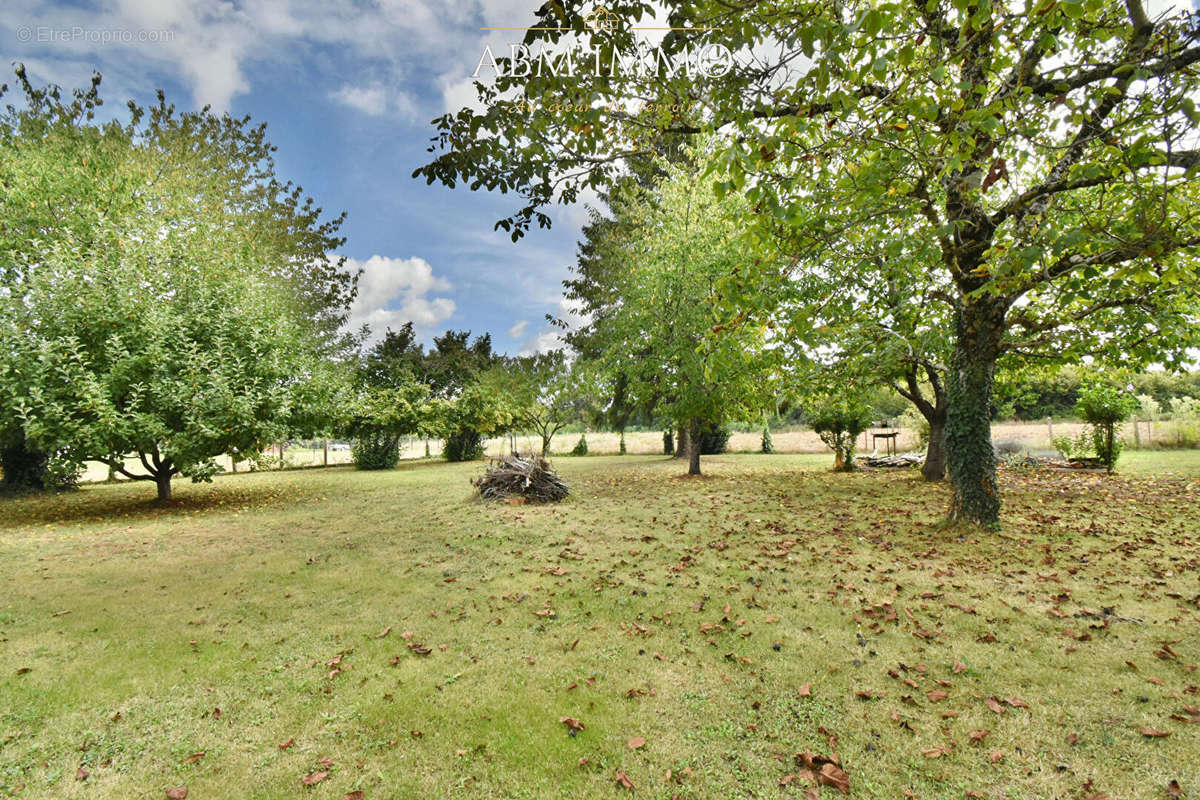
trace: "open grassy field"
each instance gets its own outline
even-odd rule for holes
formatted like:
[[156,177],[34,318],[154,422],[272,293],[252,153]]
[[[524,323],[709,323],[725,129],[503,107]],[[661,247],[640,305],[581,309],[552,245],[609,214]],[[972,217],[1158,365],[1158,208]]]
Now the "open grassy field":
[[685,479],[679,462],[650,455],[556,460],[574,495],[556,508],[475,503],[468,481],[482,466],[418,462],[381,474],[337,469],[229,475],[200,487],[180,481],[172,507],[156,508],[148,485],[96,485],[62,496],[0,500],[0,793],[27,798],[160,798],[185,785],[190,798],[622,797],[695,798],[814,796],[796,753],[837,754],[854,798],[1200,798],[1200,636],[1200,453],[1136,453],[1125,461],[1126,475],[1006,472],[1005,531],[986,534],[942,527],[947,488],[922,484],[915,472],[829,473],[830,456],[706,456],[704,479]]

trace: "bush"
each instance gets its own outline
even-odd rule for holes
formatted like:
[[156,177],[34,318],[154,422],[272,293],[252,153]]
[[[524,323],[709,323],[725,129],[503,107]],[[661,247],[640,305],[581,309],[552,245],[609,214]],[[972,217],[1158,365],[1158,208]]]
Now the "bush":
[[588,453],[588,445],[586,439],[586,434],[581,434],[580,439],[570,453],[575,456],[586,456]]
[[673,455],[675,450],[673,434],[671,430],[665,430],[663,433],[663,453],[666,455]]
[[729,427],[713,424],[709,424],[704,427],[701,433],[701,455],[713,455],[726,453],[730,432]]
[[398,464],[399,452],[399,438],[393,434],[384,432],[376,432],[362,435],[354,440],[352,446],[352,457],[357,468],[363,470],[378,470],[394,468]]
[[857,436],[870,426],[872,419],[870,409],[858,398],[826,398],[808,412],[808,418],[811,426],[825,444],[835,452],[835,471],[854,471],[853,459]]
[[471,430],[457,431],[445,439],[443,453],[445,459],[452,462],[460,462],[478,460],[484,456],[484,440],[480,433]]
[[1076,408],[1078,413],[1091,427],[1092,444],[1097,456],[1109,472],[1113,472],[1123,446],[1123,441],[1116,431],[1117,425],[1126,420],[1139,405],[1138,400],[1130,394],[1110,385],[1096,384],[1083,389],[1080,393]]
[[1074,438],[1066,435],[1054,436],[1052,443],[1058,453],[1063,460],[1069,462],[1094,456],[1094,445],[1090,432],[1084,429]]
[[771,454],[775,452],[771,435],[770,430],[768,426],[764,426],[762,433],[761,446],[761,452],[764,454]]

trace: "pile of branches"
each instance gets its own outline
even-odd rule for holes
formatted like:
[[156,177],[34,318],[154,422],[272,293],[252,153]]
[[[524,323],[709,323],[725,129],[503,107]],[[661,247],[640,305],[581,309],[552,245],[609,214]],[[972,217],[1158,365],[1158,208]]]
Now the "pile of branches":
[[498,500],[521,498],[520,502],[540,503],[561,501],[568,496],[568,487],[550,467],[549,463],[543,458],[531,456],[510,455],[494,461],[485,474],[472,482],[483,499]]
[[923,464],[925,459],[924,454],[901,454],[903,455],[883,456],[872,455],[868,456],[861,456],[857,459],[868,467],[879,468],[906,468]]

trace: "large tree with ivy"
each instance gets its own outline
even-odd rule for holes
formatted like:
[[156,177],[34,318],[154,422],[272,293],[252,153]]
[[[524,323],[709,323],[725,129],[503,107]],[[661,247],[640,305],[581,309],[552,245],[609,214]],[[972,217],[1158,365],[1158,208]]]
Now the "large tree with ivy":
[[[731,3],[718,0],[672,3],[670,26],[660,54],[675,56],[721,42],[736,55],[732,69],[594,71],[589,56],[571,77],[545,70],[525,76],[505,59],[495,83],[479,85],[483,111],[464,109],[437,121],[436,158],[417,172],[427,179],[518,192],[524,205],[499,224],[519,237],[532,223],[549,224],[542,207],[556,200],[573,201],[582,187],[610,185],[654,134],[714,131],[727,136],[724,187],[745,193],[756,212],[789,225],[815,249],[867,220],[894,219],[905,234],[912,229],[935,246],[938,287],[953,315],[946,429],[953,518],[995,525],[1001,508],[988,418],[997,358],[1056,331],[1122,324],[1161,297],[1170,305],[1196,276],[1192,255],[1200,244],[1194,189],[1200,155],[1189,142],[1199,116],[1194,104],[1200,44],[1194,18],[1151,19],[1140,0],[825,2],[795,0]],[[653,12],[648,2],[621,0],[607,4],[623,24],[592,30],[585,20],[591,4],[564,1],[543,6],[545,20],[523,38],[528,48],[587,46],[603,65],[638,46],[635,25]],[[589,110],[566,117],[520,111],[547,95]],[[632,97],[660,101],[650,111],[611,109]]]

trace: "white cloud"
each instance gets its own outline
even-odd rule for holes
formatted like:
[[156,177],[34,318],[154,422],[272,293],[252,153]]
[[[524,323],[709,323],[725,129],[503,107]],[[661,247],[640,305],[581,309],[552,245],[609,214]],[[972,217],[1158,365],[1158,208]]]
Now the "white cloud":
[[509,338],[516,339],[520,338],[524,333],[528,324],[528,320],[522,320],[511,327],[508,331]]
[[435,274],[431,265],[420,257],[401,259],[375,255],[364,261],[347,259],[346,268],[352,271],[360,270],[358,295],[350,313],[350,325],[355,331],[364,324],[371,326],[371,340],[381,338],[388,327],[397,328],[410,320],[418,328],[430,328],[448,319],[456,309],[456,303],[448,297],[431,295],[450,290],[452,284]]
[[390,112],[406,117],[417,117],[417,106],[413,97],[400,89],[391,89],[377,83],[369,86],[359,86],[345,85],[330,95],[334,100],[370,116],[381,116]]
[[378,116],[383,114],[387,109],[388,104],[386,91],[382,86],[358,87],[346,85],[332,94],[333,99],[371,116]]
[[[563,349],[567,346],[562,337],[564,330],[554,325],[548,325],[539,332],[522,343],[519,350],[519,355],[523,356]],[[558,310],[556,317],[567,325],[567,330],[573,330],[586,323],[590,317],[581,313],[573,302],[564,297],[560,297],[558,301]]]

